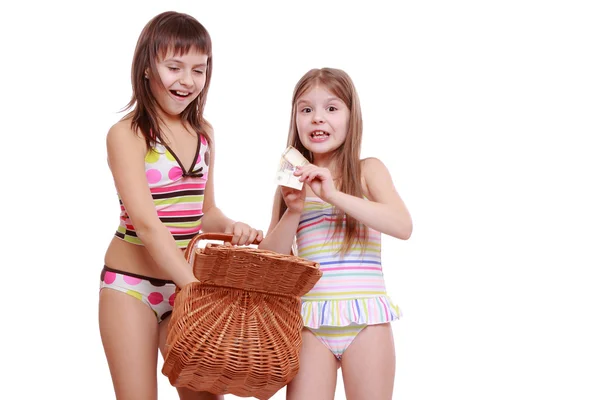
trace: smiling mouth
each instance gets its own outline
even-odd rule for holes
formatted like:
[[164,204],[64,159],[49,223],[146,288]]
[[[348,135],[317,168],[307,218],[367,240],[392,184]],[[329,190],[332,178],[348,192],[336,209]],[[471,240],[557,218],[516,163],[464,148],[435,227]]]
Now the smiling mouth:
[[182,98],[181,99],[189,97],[191,94],[191,92],[186,92],[174,90],[170,90],[171,93],[178,98]]
[[327,132],[323,131],[314,131],[310,133],[311,138],[324,138],[329,136],[331,135]]

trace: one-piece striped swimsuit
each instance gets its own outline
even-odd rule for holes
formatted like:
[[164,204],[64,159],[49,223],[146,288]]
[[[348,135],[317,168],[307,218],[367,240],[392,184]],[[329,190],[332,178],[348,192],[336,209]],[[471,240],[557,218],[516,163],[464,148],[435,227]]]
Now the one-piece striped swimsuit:
[[333,237],[336,216],[333,206],[316,197],[307,197],[296,235],[299,256],[319,263],[323,275],[311,291],[302,297],[302,314],[305,326],[310,328],[331,327],[342,327],[352,325],[369,325],[385,323],[398,319],[401,315],[400,310],[387,295],[381,263],[381,233],[369,228],[366,248],[362,249],[358,243],[354,243],[349,252],[342,255],[340,251],[343,241],[344,231]]

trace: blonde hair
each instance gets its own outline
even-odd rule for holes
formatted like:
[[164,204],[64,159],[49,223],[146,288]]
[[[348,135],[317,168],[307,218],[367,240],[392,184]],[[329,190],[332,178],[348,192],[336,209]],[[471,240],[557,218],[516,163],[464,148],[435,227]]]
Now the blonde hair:
[[[292,107],[288,139],[287,144],[296,147],[312,164],[313,160],[313,154],[304,147],[300,140],[296,123],[297,105],[298,99],[306,92],[317,85],[321,85],[345,103],[350,113],[347,136],[344,142],[334,153],[334,161],[336,165],[336,173],[341,180],[339,181],[338,190],[347,194],[362,198],[364,194],[362,190],[360,152],[363,126],[361,110],[358,95],[354,85],[348,74],[340,69],[324,68],[309,70],[297,83],[292,98]],[[346,226],[343,228],[344,213],[337,211],[335,224],[334,237],[344,231],[344,237],[341,252],[346,254],[354,243],[366,244],[367,239],[367,227],[352,217],[346,214]],[[281,197],[280,219],[287,207]]]

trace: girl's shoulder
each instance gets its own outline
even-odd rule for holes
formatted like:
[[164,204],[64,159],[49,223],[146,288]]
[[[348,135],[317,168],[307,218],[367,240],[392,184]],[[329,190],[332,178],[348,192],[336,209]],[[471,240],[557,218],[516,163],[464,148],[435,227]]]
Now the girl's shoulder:
[[111,126],[107,134],[106,140],[109,151],[113,148],[122,147],[132,149],[146,150],[146,142],[142,133],[133,127],[130,119],[122,119]]
[[132,135],[142,137],[144,136],[133,127],[131,118],[123,118],[111,126],[108,132],[108,136],[127,135],[131,136]]
[[383,169],[387,169],[384,164],[381,160],[375,157],[369,157],[365,158],[360,160],[360,161],[363,174],[367,171],[376,170],[383,168]]
[[368,157],[360,160],[361,168],[361,184],[363,192],[367,199],[372,200],[373,198],[368,187],[373,185],[373,181],[383,174],[389,174],[387,168],[382,161],[375,157]]

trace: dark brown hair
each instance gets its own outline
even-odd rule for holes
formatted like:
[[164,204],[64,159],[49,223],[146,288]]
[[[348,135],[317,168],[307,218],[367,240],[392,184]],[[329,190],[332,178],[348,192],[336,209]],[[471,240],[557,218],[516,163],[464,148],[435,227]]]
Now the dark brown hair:
[[[297,83],[292,98],[292,108],[287,145],[295,146],[312,164],[313,160],[313,154],[303,146],[299,136],[296,122],[297,106],[298,99],[306,92],[317,85],[321,85],[345,103],[350,112],[348,128],[348,133],[344,142],[335,152],[334,157],[336,168],[334,172],[339,179],[338,191],[362,198],[363,194],[361,179],[361,172],[360,151],[363,127],[361,110],[358,95],[354,85],[348,74],[342,70],[330,68],[309,70]],[[350,216],[346,214],[346,225],[344,231],[344,238],[341,252],[346,253],[355,241],[364,245],[367,240],[367,227]],[[342,231],[343,227],[344,213],[337,212],[335,226],[334,237]],[[287,207],[281,197],[280,219]]]
[[206,83],[199,96],[190,103],[180,116],[182,121],[187,122],[197,133],[203,133],[210,143],[213,139],[209,137],[210,125],[203,117],[203,113],[209,88],[212,70],[212,45],[210,36],[206,29],[194,18],[186,14],[170,11],[159,14],[149,21],[140,34],[135,50],[132,63],[131,78],[133,94],[125,109],[132,109],[124,118],[131,118],[132,130],[142,132],[148,148],[154,147],[157,141],[162,142],[162,137],[159,127],[160,118],[157,109],[158,105],[150,89],[150,80],[158,79],[157,60],[164,59],[170,51],[178,55],[182,55],[192,50],[198,51],[208,56],[206,72]]

